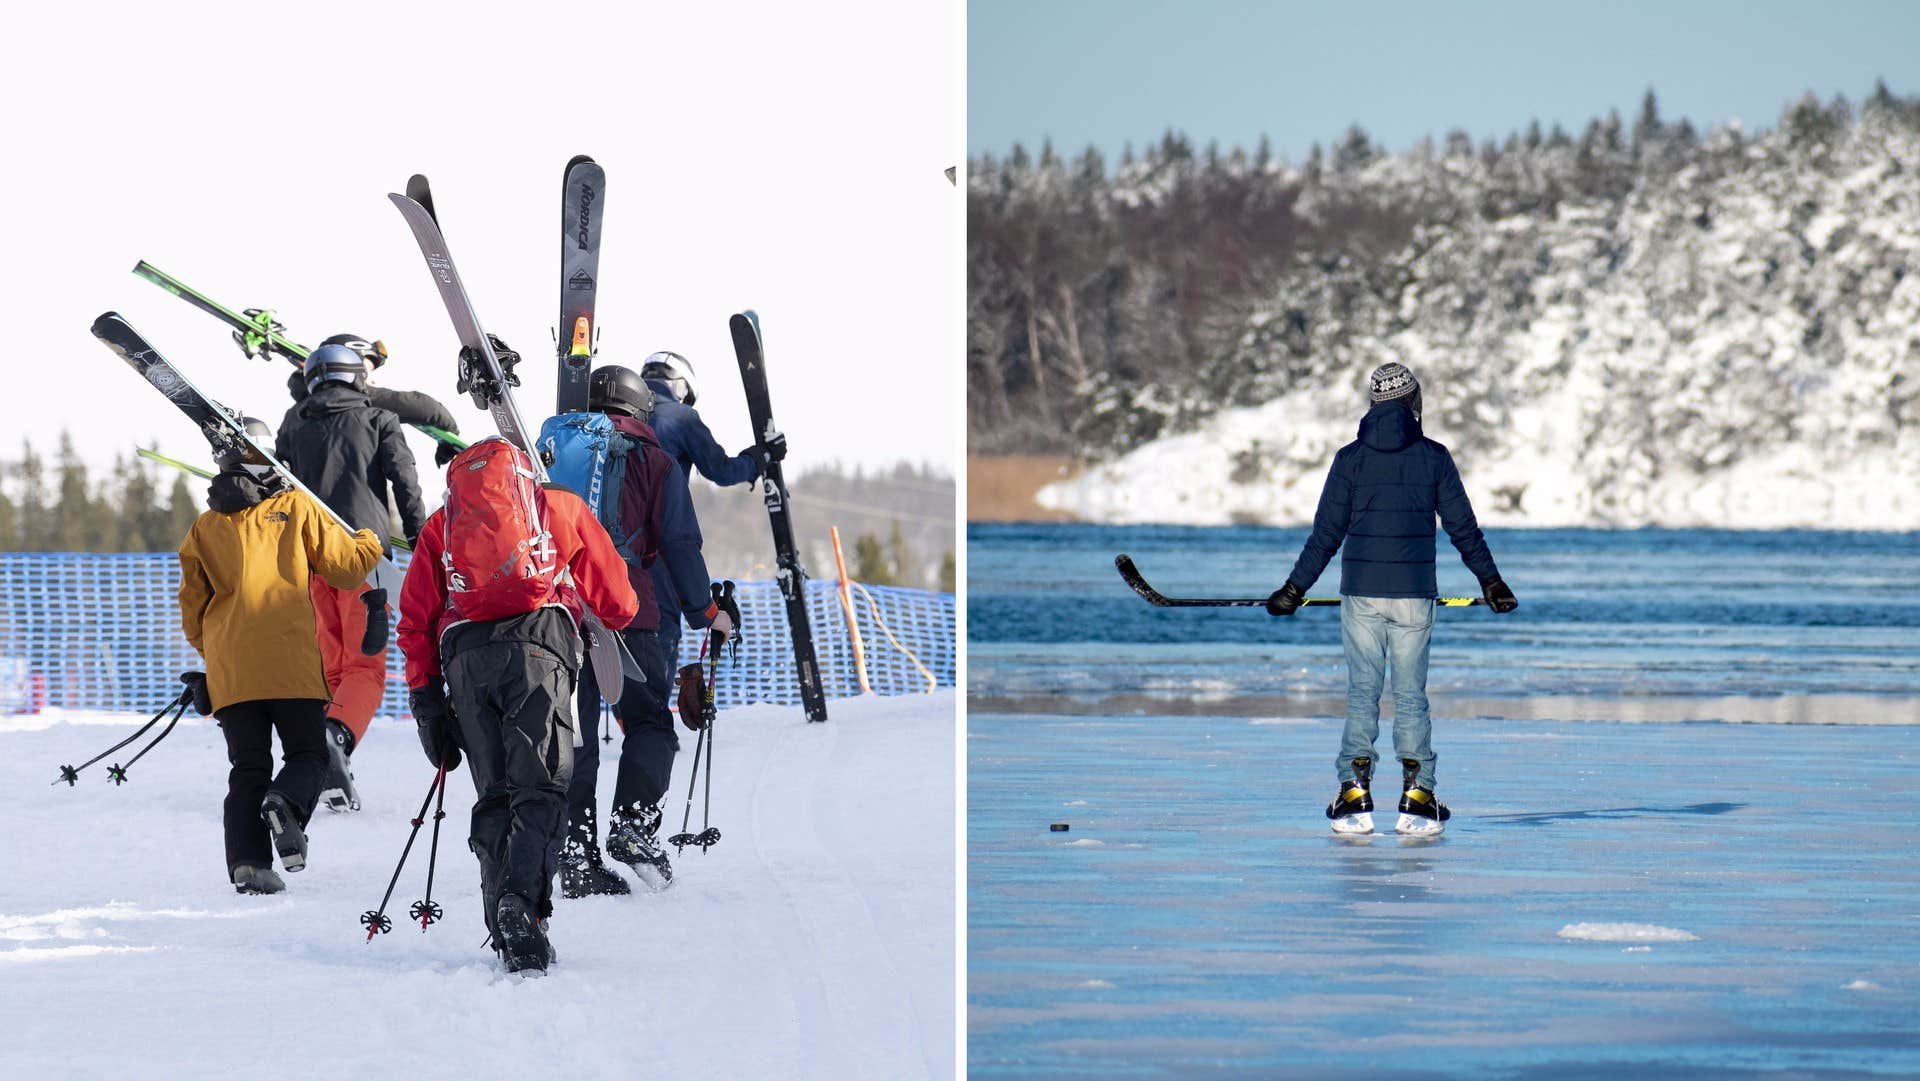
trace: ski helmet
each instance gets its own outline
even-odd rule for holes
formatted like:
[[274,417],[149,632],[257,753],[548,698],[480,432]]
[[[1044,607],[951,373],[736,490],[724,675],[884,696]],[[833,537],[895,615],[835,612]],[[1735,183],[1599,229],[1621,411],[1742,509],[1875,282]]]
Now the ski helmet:
[[383,341],[367,339],[358,335],[346,333],[331,336],[324,340],[320,345],[343,345],[355,351],[371,369],[378,369],[388,360],[389,354]]
[[641,371],[642,378],[660,380],[671,389],[676,401],[689,406],[695,405],[697,396],[693,366],[684,356],[670,351],[660,351],[649,355],[644,362]]
[[310,353],[302,369],[310,391],[317,389],[319,384],[327,380],[337,380],[350,383],[358,389],[365,389],[368,366],[361,354],[347,344],[322,344]]
[[589,408],[595,411],[621,414],[644,421],[650,420],[655,408],[655,397],[643,378],[627,368],[609,365],[595,368],[592,372],[589,385]]
[[[213,454],[216,467],[225,472],[237,466],[246,466],[248,471],[259,477],[272,471],[271,467],[262,463],[248,463],[253,448],[235,438],[215,445]],[[254,441],[265,446],[272,445],[273,433],[263,421],[254,417],[246,416],[240,418],[242,424]]]

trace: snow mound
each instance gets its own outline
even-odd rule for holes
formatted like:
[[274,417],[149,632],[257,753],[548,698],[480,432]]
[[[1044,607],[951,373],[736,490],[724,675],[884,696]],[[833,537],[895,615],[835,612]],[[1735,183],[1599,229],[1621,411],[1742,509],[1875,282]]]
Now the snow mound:
[[1678,942],[1697,941],[1697,936],[1687,931],[1652,924],[1632,923],[1577,923],[1564,926],[1558,933],[1559,937],[1572,940],[1603,942]]

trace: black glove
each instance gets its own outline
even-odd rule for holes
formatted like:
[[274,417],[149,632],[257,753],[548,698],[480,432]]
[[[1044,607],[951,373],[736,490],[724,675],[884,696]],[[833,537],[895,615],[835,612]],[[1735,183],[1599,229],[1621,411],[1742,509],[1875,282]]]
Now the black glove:
[[444,682],[441,677],[431,677],[426,684],[410,691],[410,708],[415,718],[421,745],[430,763],[438,767],[442,765],[450,771],[458,768],[462,757],[455,735],[455,716],[446,698]]
[[436,440],[436,448],[434,458],[436,465],[443,468],[451,463],[460,452],[460,448],[450,443]]
[[776,432],[760,444],[768,461],[777,463],[783,461],[786,456],[787,445],[784,433]]
[[1266,603],[1266,609],[1272,616],[1291,616],[1304,600],[1304,591],[1289,579],[1282,587],[1271,594]]
[[181,673],[181,681],[185,684],[193,706],[197,714],[204,717],[212,714],[213,708],[205,674],[197,670]]
[[367,621],[360,648],[364,656],[375,656],[381,654],[386,648],[389,635],[389,614],[387,610],[387,592],[383,589],[371,589],[361,594],[360,598],[367,609]]
[[1496,614],[1507,614],[1518,608],[1518,602],[1511,591],[1501,579],[1495,578],[1482,583],[1484,598]]

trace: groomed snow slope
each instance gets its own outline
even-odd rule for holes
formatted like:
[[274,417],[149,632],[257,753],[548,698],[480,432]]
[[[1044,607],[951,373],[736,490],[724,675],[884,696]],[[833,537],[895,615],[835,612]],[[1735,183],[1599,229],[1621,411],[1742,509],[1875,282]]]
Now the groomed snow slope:
[[[463,842],[473,789],[465,768],[451,777],[434,895],[447,917],[424,933],[406,919],[426,877],[425,830],[389,905],[394,932],[366,943],[358,916],[377,904],[430,777],[409,726],[380,724],[355,765],[366,809],[352,816],[315,815],[309,864],[279,897],[237,897],[224,880],[220,819],[225,773],[222,737],[212,722],[185,723],[114,789],[95,765],[76,788],[48,785],[62,763],[80,763],[145,720],[122,715],[0,719],[0,789],[11,793],[0,848],[0,970],[12,992],[0,1000],[0,1078],[65,1077],[481,1078],[498,1076],[854,1079],[951,1078],[954,1059],[954,692],[833,702],[829,724],[805,725],[796,710],[758,705],[721,714],[711,820],[725,836],[707,855],[691,849],[676,860],[680,878],[667,894],[561,901],[551,929],[560,960],[545,979],[506,977],[484,949],[476,867]],[[684,730],[669,825],[677,829],[694,742]],[[613,754],[603,755],[602,804],[613,784]]]

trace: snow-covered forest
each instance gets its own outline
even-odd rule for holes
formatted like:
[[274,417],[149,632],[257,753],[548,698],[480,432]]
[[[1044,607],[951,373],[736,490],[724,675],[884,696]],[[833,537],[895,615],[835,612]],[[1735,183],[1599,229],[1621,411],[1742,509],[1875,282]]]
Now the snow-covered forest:
[[1538,125],[1478,145],[1464,131],[1388,154],[1359,127],[1298,163],[1277,159],[1269,148],[1197,148],[1176,132],[1110,169],[1096,150],[1067,161],[1050,147],[972,162],[969,193],[969,451],[1072,454],[1093,467],[1041,499],[1097,521],[1297,522],[1309,517],[1331,452],[1352,437],[1368,369],[1389,359],[1408,363],[1424,382],[1427,432],[1454,449],[1484,518],[1502,524],[1920,527],[1920,98],[1900,98],[1880,83],[1864,101],[1801,99],[1764,132],[1663,118],[1651,90],[1632,121],[1610,113],[1577,133]]

